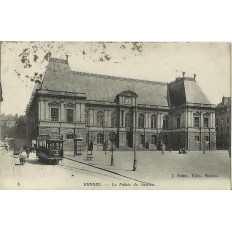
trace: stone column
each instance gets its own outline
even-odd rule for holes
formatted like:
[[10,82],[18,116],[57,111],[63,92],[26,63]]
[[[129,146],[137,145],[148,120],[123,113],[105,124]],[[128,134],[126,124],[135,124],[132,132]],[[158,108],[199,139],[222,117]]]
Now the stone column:
[[48,104],[48,101],[45,101],[45,109],[46,113],[45,111],[46,118],[45,116],[46,121],[50,121],[51,120],[50,115],[50,108]]
[[62,102],[61,100],[60,107],[60,116],[59,121],[61,122],[65,122],[66,120],[66,116],[65,118],[66,114],[64,104],[63,100]]
[[163,114],[162,113],[158,113],[157,116],[158,116],[157,119],[158,119],[157,122],[157,128],[160,129],[161,129],[163,125],[162,126],[163,122]]
[[81,116],[81,107],[80,103],[76,103],[76,122],[80,122]]
[[212,115],[212,125],[213,123],[212,128],[215,128],[215,112],[213,112]]
[[40,120],[43,120],[44,122],[45,118],[45,101],[40,101]]
[[93,126],[94,124],[94,110],[89,110],[90,124],[90,126]]
[[[85,122],[85,104],[83,103],[80,104],[80,109],[79,113],[80,117],[80,122],[83,123]],[[78,113],[77,111],[76,115]]]
[[203,113],[201,111],[200,118],[201,116],[200,121],[200,126],[203,127],[204,127],[204,120]]
[[38,116],[39,120],[42,120],[41,109],[41,101],[39,99],[38,104]]
[[188,117],[187,115],[188,119],[187,117],[188,124],[188,127],[192,127],[193,125],[193,112],[188,112]]

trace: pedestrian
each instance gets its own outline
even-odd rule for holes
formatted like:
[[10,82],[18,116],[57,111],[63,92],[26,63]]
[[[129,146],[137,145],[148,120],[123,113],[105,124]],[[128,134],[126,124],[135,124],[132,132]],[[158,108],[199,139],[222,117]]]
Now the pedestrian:
[[162,143],[161,147],[162,151],[162,154],[164,154],[165,150],[165,144]]
[[29,147],[26,147],[26,151],[27,159],[29,159],[30,149]]

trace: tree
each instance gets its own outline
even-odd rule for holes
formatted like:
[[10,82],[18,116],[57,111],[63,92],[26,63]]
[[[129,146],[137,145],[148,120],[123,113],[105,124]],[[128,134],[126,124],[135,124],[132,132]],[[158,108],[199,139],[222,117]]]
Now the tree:
[[15,134],[14,138],[23,139],[27,138],[26,137],[26,117],[24,116],[20,116],[16,119],[15,130]]

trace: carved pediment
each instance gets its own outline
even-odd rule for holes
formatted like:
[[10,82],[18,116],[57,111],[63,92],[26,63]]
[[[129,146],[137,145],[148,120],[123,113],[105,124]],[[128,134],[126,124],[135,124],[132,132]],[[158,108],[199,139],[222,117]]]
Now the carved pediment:
[[63,105],[67,108],[75,108],[75,104],[70,102],[66,103]]
[[55,101],[51,102],[49,102],[48,105],[50,106],[59,107],[60,105],[60,103]]
[[125,90],[127,91],[124,91],[119,94],[117,95],[119,96],[128,97],[135,98],[133,97],[138,97],[138,95],[134,92],[129,90]]

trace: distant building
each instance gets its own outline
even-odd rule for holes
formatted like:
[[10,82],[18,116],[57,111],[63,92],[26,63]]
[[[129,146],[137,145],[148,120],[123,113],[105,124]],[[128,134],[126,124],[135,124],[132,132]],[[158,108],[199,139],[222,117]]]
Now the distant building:
[[[160,149],[162,144],[166,144],[166,149],[176,150],[182,148],[190,150],[216,149],[215,114],[215,105],[211,104],[208,99],[198,85],[195,78],[187,77],[183,76],[170,83],[165,83],[94,74],[88,73],[76,72],[71,70],[67,60],[50,58],[42,83],[36,83],[36,88],[27,107],[27,131],[28,137],[32,140],[41,134],[57,133],[63,135],[65,142],[65,149],[73,149],[73,137],[78,136],[83,137],[83,143],[85,147],[92,138],[97,149],[101,150],[109,144],[109,132],[114,131],[116,135],[115,147],[119,149],[132,149],[134,145],[135,124],[137,127],[136,134],[137,138],[136,143],[136,147],[140,149]],[[137,121],[135,122],[135,114],[137,114]]]
[[4,139],[6,137],[8,137],[8,128],[13,128],[15,126],[17,118],[18,118],[18,115],[17,114],[14,116],[10,114],[6,115],[5,114],[1,114],[0,117],[0,122],[1,138]]
[[217,145],[217,149],[228,149],[230,145],[231,131],[231,98],[229,97],[224,97],[223,95],[222,102],[219,103],[216,108],[216,131]]

